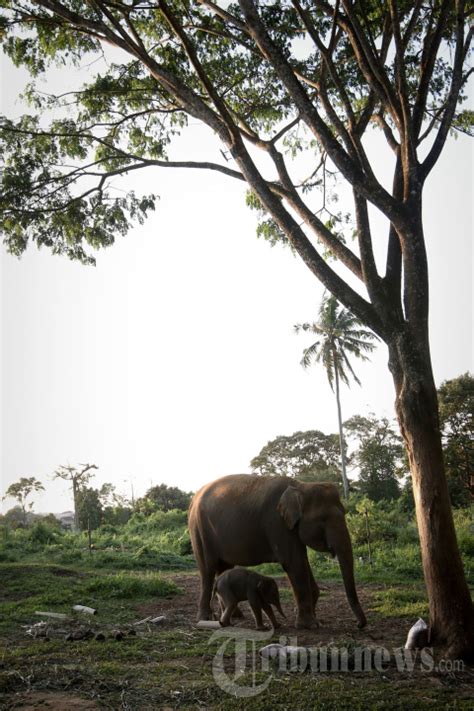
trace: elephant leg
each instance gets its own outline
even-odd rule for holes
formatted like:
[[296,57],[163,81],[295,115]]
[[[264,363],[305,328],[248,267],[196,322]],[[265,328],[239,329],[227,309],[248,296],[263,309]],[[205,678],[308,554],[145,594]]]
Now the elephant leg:
[[291,584],[295,598],[297,607],[297,614],[295,624],[297,628],[310,628],[319,626],[314,615],[313,596],[313,589],[309,567],[306,555],[304,560],[298,561],[296,566],[294,562],[290,564],[283,564],[283,568],[287,574]]
[[312,595],[312,606],[313,612],[315,615],[315,610],[318,599],[320,594],[320,590],[315,579],[310,565],[308,560],[308,571],[310,580]]
[[213,614],[211,606],[211,600],[213,589],[213,585],[216,572],[215,568],[206,568],[200,570],[201,584],[201,589],[199,603],[199,607],[198,620],[213,620]]

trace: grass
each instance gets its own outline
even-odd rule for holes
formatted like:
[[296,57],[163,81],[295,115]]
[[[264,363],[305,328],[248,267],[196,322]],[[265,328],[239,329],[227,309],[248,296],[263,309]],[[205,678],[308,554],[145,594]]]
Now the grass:
[[[138,515],[124,527],[105,526],[92,534],[95,548],[90,555],[84,534],[69,534],[42,526],[16,532],[0,525],[0,708],[11,708],[36,692],[65,694],[86,699],[87,707],[128,710],[176,708],[265,711],[269,709],[331,711],[373,709],[471,709],[474,692],[474,672],[399,674],[392,664],[384,673],[324,673],[279,671],[272,667],[268,687],[259,695],[242,698],[229,695],[217,685],[211,668],[219,642],[211,642],[213,632],[196,630],[193,623],[195,602],[184,595],[182,585],[195,571],[184,512],[157,513],[148,518]],[[345,603],[338,607],[347,627],[332,641],[340,647],[354,648],[364,639],[389,648],[418,617],[428,618],[416,530],[405,514],[379,509],[373,527],[372,562],[369,558],[364,529],[356,511],[348,515],[354,544],[355,574],[370,621],[366,636],[346,624],[351,615]],[[38,621],[36,610],[63,612],[77,620],[76,625],[87,624],[106,635],[105,641],[84,640],[67,642],[58,632],[62,623],[52,623],[49,642],[26,635],[25,627]],[[330,602],[335,590],[343,590],[337,559],[310,550],[309,557],[317,579],[322,585],[322,602],[335,630],[340,628]],[[468,579],[474,585],[474,550],[470,512],[457,513],[457,530]],[[163,610],[169,617],[163,626],[137,628],[138,634],[116,641],[111,634],[117,627],[127,631],[135,621],[156,610],[157,615]],[[246,655],[247,666],[235,681],[243,687],[268,681],[268,672],[249,670],[250,654]],[[89,618],[72,613],[71,606],[77,603],[96,608],[99,615]],[[225,665],[233,679],[235,672],[235,651],[231,643],[225,651]],[[257,567],[265,574],[283,575],[279,564],[265,564]],[[283,605],[293,602],[290,589],[280,588]]]
[[[105,708],[134,710],[169,708],[240,710],[244,706],[251,711],[265,711],[269,708],[326,711],[380,709],[470,709],[473,678],[457,675],[399,674],[392,666],[384,673],[347,673],[287,672],[271,667],[269,672],[250,669],[251,649],[247,650],[246,667],[236,680],[237,688],[269,683],[259,695],[242,698],[229,695],[216,684],[212,669],[215,654],[222,641],[212,641],[212,632],[197,630],[190,622],[182,621],[156,628],[140,627],[137,636],[126,636],[119,643],[108,634],[115,627],[128,625],[143,615],[139,606],[150,604],[150,600],[182,595],[173,575],[140,571],[111,573],[69,566],[9,563],[0,565],[1,594],[0,599],[0,707],[7,709],[23,695],[38,691],[80,697]],[[97,607],[99,615],[86,621],[107,634],[106,641],[86,640],[68,642],[52,635],[50,641],[29,638],[21,626],[37,621],[33,610],[46,609],[70,613],[73,601]],[[371,588],[371,615],[376,615],[375,624],[389,627],[405,617],[409,619],[426,613],[423,587],[419,584]],[[235,675],[235,650],[231,641],[224,654],[225,666],[232,680]],[[344,647],[356,644],[352,636],[349,641],[341,637],[334,642]],[[180,609],[182,597],[176,597],[176,609]],[[283,600],[290,592],[282,589]]]
[[114,575],[104,575],[93,578],[86,583],[85,588],[87,592],[94,593],[114,598],[164,597],[176,593],[178,590],[177,586],[171,580],[163,578],[160,574],[150,573],[138,573],[122,573]]
[[417,585],[412,588],[391,587],[387,589],[374,591],[373,596],[373,604],[371,609],[384,617],[407,617],[411,619],[422,616],[426,621],[429,617],[428,603],[425,590],[421,586]]
[[[2,590],[0,594],[0,635],[13,631],[17,632],[20,625],[32,622],[35,611],[50,611],[71,614],[72,604],[80,604],[98,609],[102,621],[127,622],[135,618],[133,608],[124,608],[119,605],[111,605],[109,600],[132,599],[137,603],[152,598],[166,597],[177,593],[179,589],[173,581],[157,573],[142,572],[113,574],[105,573],[98,575],[96,571],[88,573],[68,567],[48,566],[41,564],[2,564],[1,569]],[[35,623],[41,618],[36,616]]]

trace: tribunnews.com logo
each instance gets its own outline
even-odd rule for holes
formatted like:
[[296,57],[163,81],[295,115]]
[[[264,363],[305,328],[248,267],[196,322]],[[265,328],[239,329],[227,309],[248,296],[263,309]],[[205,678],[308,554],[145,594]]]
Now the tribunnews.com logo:
[[224,628],[217,631],[210,637],[209,644],[219,644],[212,663],[213,675],[218,686],[226,692],[236,697],[245,698],[256,696],[264,691],[278,673],[305,673],[384,672],[395,669],[400,673],[410,673],[416,671],[424,673],[436,672],[452,673],[465,671],[463,660],[443,660],[435,661],[433,648],[427,647],[420,650],[397,648],[390,650],[383,647],[337,647],[332,645],[316,647],[298,647],[296,638],[280,637],[279,643],[263,645],[273,636],[273,630],[257,632],[235,628]]

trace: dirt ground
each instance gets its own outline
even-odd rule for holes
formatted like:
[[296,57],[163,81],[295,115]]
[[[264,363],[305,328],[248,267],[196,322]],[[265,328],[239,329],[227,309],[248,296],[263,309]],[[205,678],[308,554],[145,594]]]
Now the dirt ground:
[[[282,628],[278,632],[288,637],[297,638],[296,644],[303,646],[323,645],[342,639],[356,638],[358,645],[399,647],[404,645],[409,627],[404,620],[397,618],[384,618],[383,624],[373,624],[370,613],[371,597],[373,591],[384,586],[372,584],[358,587],[358,593],[362,608],[368,613],[369,625],[363,630],[358,630],[355,619],[347,601],[342,584],[327,582],[320,586],[321,596],[318,602],[317,611],[319,625],[318,629],[306,630],[297,629],[294,625],[295,608],[290,585],[286,577],[275,578],[280,590],[282,607],[287,619],[282,621]],[[172,577],[182,590],[183,594],[138,606],[139,613],[145,617],[150,616],[167,615],[167,624],[184,625],[193,625],[197,618],[197,603],[199,595],[199,578],[195,575],[177,575]],[[235,626],[254,629],[253,615],[246,602],[241,605],[244,618],[235,622]]]
[[[216,647],[208,648],[213,630],[196,630],[199,577],[195,574],[170,574],[181,591],[177,594],[144,603],[128,600],[125,606],[136,620],[165,615],[164,624],[138,627],[137,635],[121,641],[37,644],[31,660],[31,669],[21,665],[8,672],[0,654],[0,669],[25,679],[30,672],[32,681],[27,691],[20,688],[0,695],[0,708],[28,711],[95,711],[102,708],[132,711],[185,708],[198,709],[240,710],[243,705],[251,711],[266,711],[271,708],[293,711],[320,711],[397,709],[474,709],[474,668],[465,668],[459,673],[423,673],[418,669],[409,674],[400,672],[392,662],[385,672],[323,674],[276,673],[268,690],[254,700],[234,699],[218,689],[212,675],[212,665]],[[386,588],[380,584],[365,584],[358,587],[359,598],[368,619],[367,628],[359,630],[346,598],[343,586],[337,582],[320,583],[321,594],[317,610],[320,627],[312,630],[297,630],[294,626],[295,613],[293,596],[287,579],[280,576],[277,580],[280,590],[282,606],[287,618],[271,640],[301,647],[374,648],[396,649],[404,646],[409,628],[417,620],[407,617],[383,616],[374,609],[375,595]],[[249,606],[245,603],[241,606],[245,616],[236,623],[237,627],[254,629],[254,621]],[[90,624],[106,632],[108,623],[103,623],[99,613]],[[52,679],[38,688],[45,673]],[[236,662],[233,656],[228,661],[231,666]],[[10,660],[15,661],[15,645]],[[20,645],[28,643],[23,636]]]

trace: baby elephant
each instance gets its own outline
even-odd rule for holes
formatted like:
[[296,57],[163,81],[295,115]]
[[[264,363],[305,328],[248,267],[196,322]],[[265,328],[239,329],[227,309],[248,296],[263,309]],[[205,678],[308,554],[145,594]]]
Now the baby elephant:
[[265,629],[262,618],[262,610],[266,613],[274,628],[280,627],[271,608],[272,604],[282,616],[286,617],[281,608],[278,587],[274,579],[243,568],[237,567],[226,571],[217,578],[215,585],[215,591],[221,607],[221,616],[220,621],[222,626],[227,626],[231,624],[231,617],[239,602],[247,599],[254,615],[257,629]]

